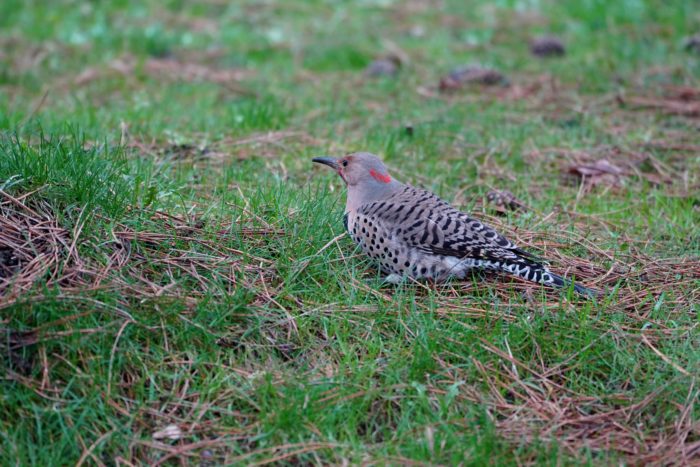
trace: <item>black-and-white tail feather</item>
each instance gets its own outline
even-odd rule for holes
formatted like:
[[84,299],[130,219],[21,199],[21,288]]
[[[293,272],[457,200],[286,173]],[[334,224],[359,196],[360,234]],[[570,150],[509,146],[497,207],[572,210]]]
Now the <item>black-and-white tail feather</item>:
[[545,264],[528,253],[527,256],[522,256],[514,260],[508,261],[494,261],[484,260],[475,262],[475,266],[480,268],[505,272],[531,282],[538,283],[546,286],[564,289],[573,286],[575,292],[584,296],[591,297],[597,297],[601,295],[599,291],[582,286],[568,279],[551,272]]
[[601,296],[602,292],[598,290],[593,289],[582,286],[566,278],[560,276],[548,271],[548,274],[551,279],[551,281],[547,283],[543,282],[544,285],[549,285],[560,288],[567,288],[573,286],[574,291],[582,295],[592,298],[596,298]]

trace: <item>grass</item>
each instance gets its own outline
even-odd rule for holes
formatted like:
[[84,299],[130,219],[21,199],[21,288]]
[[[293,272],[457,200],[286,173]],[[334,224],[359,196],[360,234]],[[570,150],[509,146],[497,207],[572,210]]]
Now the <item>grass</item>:
[[[589,464],[696,463],[700,458],[698,299],[700,295],[700,165],[697,141],[700,57],[682,49],[683,38],[700,30],[693,2],[632,1],[532,2],[311,1],[307,2],[118,2],[108,5],[62,1],[54,3],[9,1],[0,4],[0,414],[0,460],[2,465],[236,463],[327,464]],[[553,269],[610,292],[597,303],[494,275],[463,282],[384,286],[372,265],[355,251],[342,226],[344,187],[338,178],[311,165],[311,156],[367,150],[382,155],[398,179],[435,191],[552,262]],[[501,70],[512,83],[508,88],[469,87],[453,93],[439,93],[437,83],[452,69],[474,61]],[[568,45],[566,57],[543,60],[529,56],[528,39],[554,33]],[[368,79],[362,71],[372,60],[391,51],[408,58],[395,78]],[[529,209],[500,212],[484,198],[493,190],[509,190]],[[618,168],[619,176],[596,174],[582,180],[574,174],[602,160]]]

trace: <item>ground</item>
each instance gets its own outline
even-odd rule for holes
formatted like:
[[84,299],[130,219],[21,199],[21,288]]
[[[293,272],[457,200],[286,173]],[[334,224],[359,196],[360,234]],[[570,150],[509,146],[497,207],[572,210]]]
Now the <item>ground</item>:
[[[700,337],[698,319],[700,291],[700,48],[683,41],[700,31],[700,13],[693,1],[517,1],[202,1],[36,2],[5,0],[0,5],[0,455],[3,465],[239,463],[326,464],[688,464],[700,462]],[[360,150],[380,154],[396,178],[431,190],[495,227],[537,256],[549,259],[552,269],[606,293],[596,302],[494,274],[445,284],[384,284],[374,266],[359,255],[341,227],[345,189],[338,176],[310,162],[312,157]],[[553,35],[565,48],[564,56],[532,56],[530,40]],[[375,59],[393,59],[371,69],[396,73],[373,77],[365,71]],[[453,70],[470,64],[483,67],[474,72],[447,77]]]

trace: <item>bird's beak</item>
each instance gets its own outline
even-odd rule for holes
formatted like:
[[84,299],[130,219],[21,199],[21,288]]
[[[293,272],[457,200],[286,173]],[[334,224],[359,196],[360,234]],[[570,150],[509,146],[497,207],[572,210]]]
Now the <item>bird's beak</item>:
[[312,159],[312,161],[318,163],[326,165],[334,169],[335,170],[339,170],[340,166],[337,160],[337,159],[330,157],[317,157]]

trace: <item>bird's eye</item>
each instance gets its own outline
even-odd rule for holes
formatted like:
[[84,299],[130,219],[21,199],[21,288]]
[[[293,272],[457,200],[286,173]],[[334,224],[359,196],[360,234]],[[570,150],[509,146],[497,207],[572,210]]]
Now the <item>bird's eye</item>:
[[341,163],[343,167],[347,167],[348,163],[348,161],[346,160],[342,160]]

